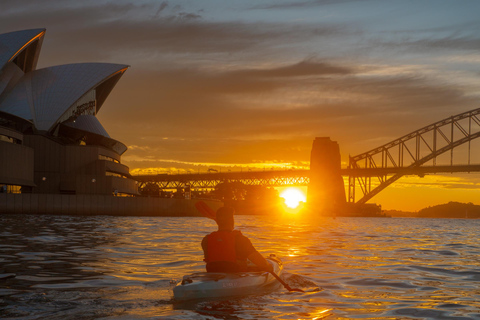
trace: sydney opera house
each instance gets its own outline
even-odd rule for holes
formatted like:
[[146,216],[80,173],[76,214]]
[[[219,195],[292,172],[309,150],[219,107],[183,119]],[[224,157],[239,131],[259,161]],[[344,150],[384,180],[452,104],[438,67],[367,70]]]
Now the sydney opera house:
[[139,193],[136,182],[130,175],[128,167],[121,163],[121,155],[128,149],[123,143],[111,138],[96,117],[109,94],[127,69],[128,65],[105,63],[76,63],[36,69],[46,29],[32,29],[0,34],[0,212],[41,213],[73,213],[88,214],[139,211],[138,207],[146,205],[116,199],[131,198]]

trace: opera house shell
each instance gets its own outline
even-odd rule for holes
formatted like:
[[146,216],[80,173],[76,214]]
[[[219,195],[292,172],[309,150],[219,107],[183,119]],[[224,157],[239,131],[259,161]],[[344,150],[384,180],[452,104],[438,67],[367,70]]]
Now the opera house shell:
[[[128,167],[121,164],[121,155],[128,149],[125,145],[109,136],[96,117],[109,94],[128,67],[127,65],[104,63],[81,63],[56,66],[40,69],[36,68],[46,29],[33,29],[0,34],[0,194],[18,194],[31,196],[21,198],[21,212],[28,212],[42,206],[41,201],[61,202],[53,207],[63,206],[62,201],[79,201],[81,195],[128,196],[138,195],[137,183],[130,176]],[[51,197],[38,196],[38,195],[77,195],[73,198]],[[0,203],[0,212],[10,211],[4,203]]]

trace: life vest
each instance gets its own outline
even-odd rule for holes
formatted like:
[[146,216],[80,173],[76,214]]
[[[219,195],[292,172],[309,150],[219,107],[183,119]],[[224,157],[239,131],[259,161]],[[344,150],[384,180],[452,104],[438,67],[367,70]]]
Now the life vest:
[[205,260],[208,263],[213,262],[224,261],[236,263],[237,259],[235,245],[235,237],[238,231],[219,231],[213,232],[207,236],[207,256]]

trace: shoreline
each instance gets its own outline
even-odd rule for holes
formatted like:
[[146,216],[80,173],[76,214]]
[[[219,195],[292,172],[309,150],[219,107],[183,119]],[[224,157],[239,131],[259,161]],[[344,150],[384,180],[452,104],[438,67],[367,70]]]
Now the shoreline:
[[[103,195],[70,195],[48,194],[0,194],[0,214],[39,214],[88,216],[95,215],[128,216],[202,216],[195,207],[195,202],[201,199],[183,199],[167,198],[145,197],[118,197]],[[215,211],[224,204],[223,202],[209,199],[202,199]]]

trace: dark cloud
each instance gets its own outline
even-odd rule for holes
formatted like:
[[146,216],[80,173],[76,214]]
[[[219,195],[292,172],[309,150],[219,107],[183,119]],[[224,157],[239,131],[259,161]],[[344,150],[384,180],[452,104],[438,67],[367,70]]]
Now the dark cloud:
[[422,48],[430,50],[446,49],[450,49],[468,51],[473,51],[477,52],[480,48],[480,38],[474,38],[463,36],[450,36],[442,38],[434,39],[425,39],[416,41],[406,42],[405,41],[404,45],[412,46],[416,48]]
[[163,1],[160,5],[156,13],[156,17],[157,16],[168,6],[168,2],[167,1]]
[[320,6],[329,5],[333,5],[345,3],[351,3],[368,2],[372,0],[311,0],[309,1],[295,1],[279,3],[270,4],[262,5],[257,5],[252,8],[255,9],[262,9],[266,10],[269,9],[283,9],[308,8],[312,8]]
[[396,39],[376,39],[369,41],[370,46],[381,48],[386,48],[395,50],[399,52],[410,53],[417,53],[419,52],[433,55],[441,52],[445,54],[445,49],[450,50],[454,50],[458,52],[465,52],[478,51],[480,48],[480,39],[477,35],[473,36],[466,36],[453,33],[450,35],[441,37],[437,36],[433,37],[430,31],[424,31],[424,33],[430,33],[430,35],[419,39],[417,35],[422,32],[416,31],[409,31],[407,32],[402,32],[403,36],[401,36]]
[[341,75],[351,74],[353,72],[348,67],[336,66],[328,63],[313,61],[315,60],[305,60],[295,64],[268,69],[255,69],[232,72],[229,74],[236,77],[259,78],[282,78],[291,77],[314,76],[338,74]]

